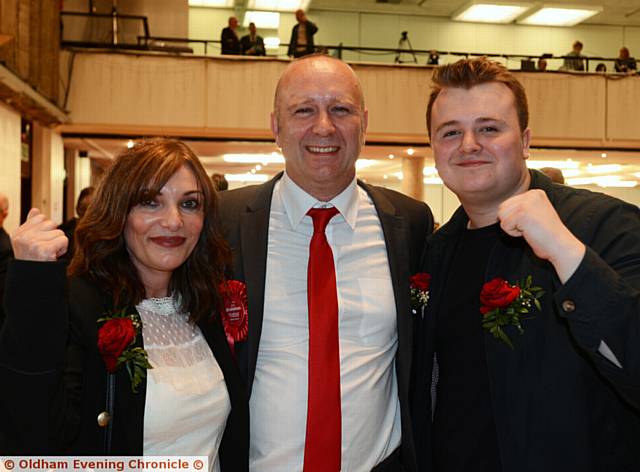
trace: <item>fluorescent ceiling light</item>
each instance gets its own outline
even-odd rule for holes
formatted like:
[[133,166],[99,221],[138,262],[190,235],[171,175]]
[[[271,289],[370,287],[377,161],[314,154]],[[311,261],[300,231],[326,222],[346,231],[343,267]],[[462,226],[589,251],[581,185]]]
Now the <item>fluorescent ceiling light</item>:
[[207,7],[226,8],[234,6],[234,0],[189,0],[187,4],[191,7]]
[[568,159],[563,161],[543,160],[526,160],[528,168],[539,169],[545,167],[552,167],[564,170],[565,169],[578,169],[580,166],[579,162]]
[[516,3],[501,3],[503,2],[483,3],[472,2],[465,5],[454,13],[451,18],[455,21],[498,23],[510,23],[530,8],[530,4]]
[[225,174],[226,180],[230,182],[266,182],[269,178],[269,176],[262,174],[256,174],[246,173],[244,174]]
[[275,163],[284,163],[284,157],[280,154],[274,152],[270,154],[224,154],[222,157],[225,162],[233,163],[254,164],[261,164],[263,165]]
[[559,6],[544,5],[536,10],[530,15],[518,21],[521,24],[552,26],[573,26],[584,21],[589,18],[597,14],[604,9],[600,6],[574,6],[574,8],[570,8]]
[[244,16],[243,25],[244,27],[248,27],[251,22],[255,23],[257,28],[274,29],[278,29],[280,22],[280,14],[276,12],[256,11],[247,11]]
[[306,11],[311,0],[248,0],[247,9],[264,10],[294,12],[299,9],[305,10]]
[[270,49],[274,49],[279,47],[280,43],[280,38],[276,37],[266,37],[265,36],[264,41],[265,48]]

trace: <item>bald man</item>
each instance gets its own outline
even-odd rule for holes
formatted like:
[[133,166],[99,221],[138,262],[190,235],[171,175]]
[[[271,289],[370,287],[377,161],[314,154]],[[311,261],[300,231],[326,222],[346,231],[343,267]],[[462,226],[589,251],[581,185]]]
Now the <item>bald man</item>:
[[[285,159],[285,170],[269,182],[222,193],[220,209],[225,235],[233,250],[233,277],[246,283],[248,298],[248,336],[235,344],[239,363],[245,373],[250,397],[250,469],[254,471],[355,471],[416,470],[408,407],[408,394],[412,333],[409,278],[415,273],[426,236],[432,232],[433,218],[427,205],[390,190],[367,185],[356,179],[356,163],[365,140],[368,116],[359,79],[346,63],[327,56],[312,55],[290,63],[278,84],[270,126]],[[319,239],[323,245],[323,259],[331,268],[315,266]],[[323,295],[319,303],[325,314],[321,318],[317,310],[318,277]],[[329,213],[325,229],[316,226],[318,215]],[[333,330],[321,331],[324,323],[333,324]]]

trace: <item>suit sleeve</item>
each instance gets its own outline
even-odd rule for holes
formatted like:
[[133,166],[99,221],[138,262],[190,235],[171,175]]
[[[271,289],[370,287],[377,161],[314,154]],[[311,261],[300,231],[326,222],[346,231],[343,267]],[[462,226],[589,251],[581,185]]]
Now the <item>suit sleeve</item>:
[[589,354],[598,369],[624,397],[640,409],[640,210],[629,205],[619,204],[604,210],[601,217],[594,218],[590,225],[595,230],[593,239],[588,243],[585,256],[574,274],[555,294],[558,312],[568,320],[572,333],[577,341]]
[[315,35],[317,33],[318,29],[318,28],[315,24],[310,21],[307,20],[306,25],[308,31],[308,35],[311,36]]
[[80,381],[77,373],[82,371],[78,348],[67,342],[70,336],[65,269],[64,263],[41,263],[25,261],[12,261],[8,269],[5,299],[7,318],[0,335],[0,375],[3,387],[0,391],[0,402],[5,407],[2,411],[3,420],[0,424],[3,433],[12,436],[11,454],[53,454],[62,450],[62,444],[70,440],[79,429],[79,401]]
[[297,25],[292,28],[292,30],[291,37],[289,43],[287,54],[289,56],[293,56],[294,54],[297,42],[297,37],[296,39],[297,33]]

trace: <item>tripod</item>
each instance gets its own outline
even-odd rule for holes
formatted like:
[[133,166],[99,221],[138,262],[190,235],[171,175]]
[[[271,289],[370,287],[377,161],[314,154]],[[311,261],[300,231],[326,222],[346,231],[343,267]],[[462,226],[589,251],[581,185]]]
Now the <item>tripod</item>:
[[[412,62],[417,64],[417,59],[408,36],[408,32],[404,30],[401,34],[401,37],[398,43],[397,51],[395,59],[395,63],[399,64],[408,63]],[[403,60],[403,55],[410,55],[409,60]]]

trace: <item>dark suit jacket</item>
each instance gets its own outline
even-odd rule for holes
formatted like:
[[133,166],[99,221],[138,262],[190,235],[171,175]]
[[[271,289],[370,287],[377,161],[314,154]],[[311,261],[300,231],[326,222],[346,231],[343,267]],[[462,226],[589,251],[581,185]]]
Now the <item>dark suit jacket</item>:
[[[415,471],[415,456],[408,405],[409,379],[411,365],[412,323],[409,295],[409,277],[417,271],[426,236],[432,232],[433,218],[427,206],[394,191],[359,183],[367,192],[373,201],[379,216],[385,239],[396,304],[398,335],[398,349],[396,357],[396,365],[402,424],[402,461],[407,471]],[[248,339],[236,347],[240,366],[246,376],[250,396],[255,371],[263,319],[265,280],[270,209],[274,185],[280,175],[261,186],[251,186],[220,193],[220,210],[223,232],[233,251],[233,278],[244,281],[247,285],[249,313],[249,326]]]
[[[6,304],[8,311],[7,321],[0,335],[0,376],[3,386],[0,390],[0,404],[7,407],[0,422],[0,429],[13,440],[4,453],[27,455],[51,454],[104,455],[105,428],[98,427],[97,415],[106,409],[107,373],[104,362],[97,349],[97,320],[112,308],[110,298],[94,285],[82,278],[65,279],[63,263],[42,263],[12,260],[8,274]],[[233,359],[219,319],[198,324],[223,373],[231,402],[232,411],[228,419],[220,452],[223,471],[240,471],[248,469],[248,411],[245,388]],[[141,455],[143,451],[143,426],[146,392],[146,378],[134,394],[126,369],[120,368],[116,374],[115,397],[111,455]],[[137,336],[136,343],[142,347],[142,336]]]
[[[640,211],[631,205],[604,195],[554,184],[543,174],[532,170],[531,188],[544,190],[565,225],[588,247],[584,259],[570,279],[562,286],[551,263],[536,257],[523,238],[513,238],[503,233],[491,253],[486,270],[486,281],[500,276],[512,283],[531,275],[534,286],[541,286],[546,294],[541,298],[542,312],[532,308],[530,317],[523,320],[523,336],[510,325],[505,331],[516,347],[513,351],[486,331],[484,338],[492,402],[503,472],[538,471],[559,472],[576,471],[587,472],[636,471],[640,470],[640,329]],[[416,449],[424,454],[419,455],[420,470],[430,471],[431,395],[436,323],[449,268],[457,243],[468,222],[467,214],[460,207],[450,221],[430,238],[424,269],[432,275],[431,293],[424,319],[416,329],[415,353],[416,394],[414,409]],[[603,339],[619,359],[623,368],[618,367],[598,351]],[[572,301],[576,310],[566,311],[566,300]]]
[[301,53],[297,51],[298,41],[298,31],[300,24],[296,24],[292,29],[292,32],[287,54],[289,56],[293,56],[297,57],[315,52],[315,48],[313,36],[318,31],[318,27],[312,22],[307,20],[306,23],[306,46],[305,51]]
[[225,27],[221,33],[221,55],[240,55],[241,53],[240,42],[238,37],[234,30],[229,27]]
[[[264,42],[262,37],[257,34],[253,43],[250,36],[251,35],[245,35],[240,39],[241,45],[241,50],[243,55],[265,56],[265,49]],[[248,52],[252,48],[255,50],[251,53]]]

